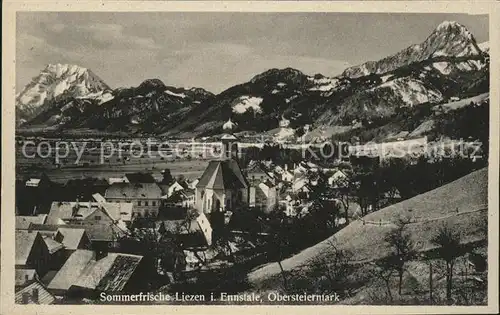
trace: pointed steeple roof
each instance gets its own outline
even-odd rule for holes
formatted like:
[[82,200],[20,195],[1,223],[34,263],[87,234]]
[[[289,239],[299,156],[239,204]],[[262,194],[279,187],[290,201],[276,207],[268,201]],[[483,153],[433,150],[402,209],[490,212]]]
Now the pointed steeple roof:
[[235,189],[244,188],[248,187],[248,184],[236,161],[229,159],[230,160],[212,161],[210,162],[197,185],[195,186],[198,188],[221,189]]
[[230,118],[229,118],[227,122],[223,124],[223,130],[227,132],[233,132],[237,125],[233,122],[232,122]]

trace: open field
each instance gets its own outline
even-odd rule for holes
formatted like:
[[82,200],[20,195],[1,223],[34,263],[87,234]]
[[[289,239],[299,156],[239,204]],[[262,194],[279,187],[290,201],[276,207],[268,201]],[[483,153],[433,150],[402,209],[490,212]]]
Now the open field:
[[[407,227],[414,242],[420,251],[427,251],[434,248],[430,241],[441,225],[447,224],[461,233],[461,239],[463,243],[468,243],[484,241],[486,237],[487,207],[487,169],[485,168],[470,174],[446,185],[370,214],[363,218],[364,222],[360,220],[354,221],[331,237],[289,258],[282,261],[283,269],[287,271],[309,264],[311,260],[329,250],[332,239],[340,249],[349,250],[354,254],[353,261],[357,263],[368,262],[388,256],[389,249],[384,240],[385,235],[394,227],[393,223],[401,217],[410,218],[411,222]],[[277,263],[271,263],[252,271],[249,275],[249,280],[256,289],[269,289],[275,287],[280,275],[280,269]]]
[[473,97],[460,100],[439,105],[434,106],[433,110],[438,110],[446,112],[452,110],[456,110],[463,107],[468,106],[472,103],[476,104],[480,104],[484,102],[489,99],[489,92],[488,92]]
[[20,147],[16,147],[16,176],[19,178],[41,171],[45,172],[52,181],[59,182],[64,182],[71,179],[80,179],[88,177],[94,177],[106,179],[110,177],[119,177],[131,172],[151,172],[157,179],[161,179],[161,171],[166,168],[170,169],[173,176],[183,175],[187,178],[192,179],[198,178],[202,173],[208,164],[208,160],[202,159],[182,159],[171,156],[162,157],[157,152],[150,155],[146,154],[140,157],[131,155],[130,152],[115,153],[109,157],[101,157],[99,149],[85,151],[79,160],[74,150],[69,150],[68,156],[61,158],[56,162],[55,155],[55,148],[51,152],[46,148],[38,153],[36,153],[34,148],[29,148],[26,153],[23,153]]
[[50,179],[56,182],[64,182],[70,179],[80,179],[90,177],[102,178],[106,179],[110,177],[120,177],[126,174],[124,173],[139,172],[151,172],[156,179],[160,180],[162,176],[160,171],[166,168],[171,169],[171,174],[175,177],[182,175],[189,179],[195,179],[201,176],[209,161],[192,160],[194,161],[174,161],[158,163],[150,162],[146,162],[138,164],[116,165],[113,166],[103,165],[99,167],[87,167],[71,168],[51,169],[46,172]]

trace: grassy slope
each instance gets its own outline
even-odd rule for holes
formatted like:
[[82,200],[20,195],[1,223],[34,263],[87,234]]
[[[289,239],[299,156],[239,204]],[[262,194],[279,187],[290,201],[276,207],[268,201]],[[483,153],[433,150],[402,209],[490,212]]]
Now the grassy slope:
[[[419,221],[408,226],[414,240],[418,243],[421,250],[427,250],[432,248],[430,240],[441,225],[445,222],[461,233],[463,242],[477,241],[486,238],[481,227],[486,217],[487,211],[473,211],[486,208],[487,198],[487,169],[484,168],[436,189],[367,215],[363,220],[375,222],[387,222],[394,221],[400,216],[410,217]],[[286,271],[306,264],[312,259],[329,248],[328,242],[333,238],[339,247],[353,252],[355,261],[360,262],[369,261],[386,256],[389,250],[383,240],[385,235],[391,228],[391,224],[364,224],[359,220],[353,222],[330,238],[302,251],[296,255],[284,260],[282,264]],[[271,289],[276,285],[280,271],[278,263],[270,263],[251,272],[248,277],[251,284],[257,289]]]

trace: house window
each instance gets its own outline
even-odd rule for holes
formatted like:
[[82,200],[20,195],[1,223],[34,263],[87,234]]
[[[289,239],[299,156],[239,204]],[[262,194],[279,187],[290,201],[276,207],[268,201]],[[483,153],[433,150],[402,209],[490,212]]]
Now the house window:
[[148,201],[145,201],[145,206],[148,206]]
[[149,212],[147,211],[145,211],[145,217],[149,217]]
[[152,201],[152,206],[156,206],[156,201]]
[[138,206],[141,206],[141,201],[138,201]]
[[101,216],[95,216],[95,220],[97,221],[101,220]]
[[240,191],[238,191],[238,200],[241,201],[243,200],[242,192]]

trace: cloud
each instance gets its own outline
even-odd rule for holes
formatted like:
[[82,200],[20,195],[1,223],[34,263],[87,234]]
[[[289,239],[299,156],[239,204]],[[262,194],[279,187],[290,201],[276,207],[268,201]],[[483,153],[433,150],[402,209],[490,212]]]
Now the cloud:
[[81,32],[87,32],[95,44],[99,46],[104,46],[110,49],[118,49],[123,48],[132,49],[136,48],[143,49],[159,49],[162,47],[156,44],[152,37],[142,37],[125,33],[125,26],[118,24],[109,24],[99,23],[95,24],[77,26],[77,29]]
[[350,65],[384,57],[410,45],[424,40],[435,25],[445,19],[457,20],[467,26],[479,41],[488,40],[488,18],[443,14],[370,14],[324,13],[176,12],[19,12],[16,19],[17,45],[17,57],[16,66],[17,86],[21,88],[48,63],[74,63],[91,69],[112,87],[136,86],[146,78],[159,78],[167,84],[181,86],[199,86],[217,92],[236,84],[245,82],[257,74],[272,68],[294,67],[307,74],[321,73],[328,76],[339,74]]

